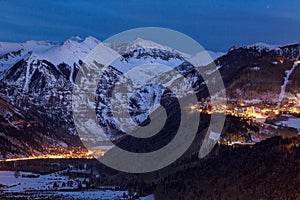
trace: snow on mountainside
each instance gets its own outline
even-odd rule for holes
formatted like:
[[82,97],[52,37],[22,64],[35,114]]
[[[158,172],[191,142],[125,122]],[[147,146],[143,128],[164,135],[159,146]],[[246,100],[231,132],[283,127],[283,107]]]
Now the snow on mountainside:
[[59,42],[41,41],[37,41],[31,40],[23,43],[5,42],[0,42],[0,54],[5,54],[11,52],[20,50],[27,51],[42,52],[47,50],[50,48],[59,44]]
[[[22,43],[16,43],[0,42],[0,59],[1,65],[9,64],[13,64],[22,59],[26,59],[30,56],[32,56],[34,60],[46,60],[50,62],[55,65],[65,63],[72,66],[74,62],[78,62],[78,60],[83,60],[93,48],[94,48],[101,42],[93,37],[88,37],[84,39],[78,37],[73,37],[62,43],[55,42],[41,41],[29,41]],[[7,70],[4,68],[0,69],[0,71]]]
[[[119,81],[127,72],[130,77],[137,76],[137,82],[127,86],[129,91],[137,87],[138,83],[150,81],[153,75],[152,71],[158,72],[152,80],[163,81],[164,87],[156,85],[141,87],[137,89],[133,96],[126,96],[131,101],[129,110],[134,114],[133,119],[136,124],[141,124],[148,120],[149,111],[157,104],[161,102],[162,96],[173,96],[164,89],[174,82],[179,82],[179,87],[174,89],[177,94],[183,95],[190,83],[200,99],[207,97],[208,93],[202,78],[194,67],[195,66],[202,70],[209,78],[219,69],[228,92],[228,98],[235,99],[253,100],[255,97],[264,100],[270,98],[270,94],[279,95],[281,86],[285,76],[285,71],[289,70],[299,54],[299,45],[292,45],[273,49],[261,44],[233,49],[226,54],[209,52],[201,52],[192,56],[153,42],[139,38],[132,42],[115,44],[104,44],[92,37],[84,38],[74,37],[62,43],[29,41],[24,43],[0,43],[0,97],[9,104],[18,108],[25,112],[34,113],[36,118],[41,119],[42,123],[47,129],[47,133],[50,138],[67,143],[69,145],[78,144],[78,136],[74,125],[71,105],[73,82],[82,63],[91,50],[98,45],[107,45],[112,48],[110,53],[118,53],[122,56],[113,62],[105,71],[99,82],[96,92],[96,103],[93,98],[87,105],[96,107],[97,116],[100,123],[106,130],[110,139],[115,140],[119,139],[126,125],[131,126],[132,120],[124,122],[124,127],[118,130],[118,122],[113,117],[109,95],[113,90],[115,82]],[[181,74],[167,73],[162,79],[158,76],[168,70],[165,69],[156,70],[158,66],[151,66],[155,63],[165,65]],[[287,94],[294,94],[296,89],[292,87],[296,84],[290,84],[286,89],[286,93],[282,95],[283,99]],[[114,110],[121,110],[125,104],[121,96],[117,97],[120,103]],[[148,70],[140,69],[137,74],[131,69],[142,65],[148,65]],[[297,67],[290,76],[290,81],[296,80],[299,72]],[[215,58],[215,66],[209,63]],[[184,75],[186,82],[179,80]],[[207,59],[202,60],[204,54]],[[255,81],[260,83],[259,88]],[[38,129],[44,132],[43,128]],[[274,101],[279,101],[276,97]]]
[[[0,79],[6,70],[14,64],[23,59],[32,60],[45,60],[57,66],[60,64],[64,63],[72,67],[74,63],[78,63],[79,60],[84,60],[90,51],[102,42],[90,36],[84,39],[77,36],[69,39],[62,43],[57,42],[41,41],[33,41],[33,40],[22,43],[18,43],[0,42]],[[198,65],[205,65],[210,63],[215,59],[224,55],[224,53],[218,52],[207,51],[209,58],[203,59],[203,55],[207,54],[203,51],[195,55],[189,55],[173,49],[148,40],[144,40],[138,37],[135,41],[127,43],[111,44],[108,45],[122,55],[137,49],[156,49],[168,51],[181,56],[191,63]],[[138,64],[138,61],[135,63]],[[197,61],[197,63],[193,62]],[[122,65],[124,66],[124,62]]]
[[204,66],[209,64],[216,59],[225,55],[225,53],[219,52],[206,51],[202,51],[192,56],[185,56],[184,58],[188,61],[195,65],[196,66]]
[[60,44],[56,42],[42,41],[37,41],[32,40],[22,43],[2,42],[0,42],[0,78],[1,78],[6,70],[10,67],[17,62],[30,56],[31,53],[33,52],[37,53],[44,52],[57,45],[59,45]]
[[114,44],[109,43],[108,45],[122,55],[130,52],[137,49],[157,49],[167,51],[179,55],[185,59],[186,60],[197,66],[202,66],[206,65],[210,63],[216,59],[224,55],[225,53],[220,52],[206,51],[201,51],[193,55],[188,54],[160,44],[156,43],[152,41],[139,38],[138,38],[132,42],[124,43],[112,43]]
[[260,42],[256,43],[249,45],[244,46],[247,48],[251,48],[256,47],[261,49],[272,50],[276,49],[280,47],[280,45],[268,44],[263,42]]
[[[227,96],[231,99],[248,101],[265,102],[280,103],[281,100],[288,98],[295,98],[299,92],[299,77],[300,69],[296,67],[292,68],[293,66],[297,66],[297,62],[300,50],[300,44],[289,45],[275,48],[270,50],[271,47],[262,47],[257,45],[244,47],[236,47],[228,52],[226,56],[219,58],[215,61],[218,66],[221,66],[219,70],[223,74],[223,79],[227,88]],[[281,88],[288,82],[287,88],[281,93]],[[233,77],[234,71],[240,75],[237,77]],[[287,77],[288,71],[292,71],[292,73]],[[233,80],[226,80],[230,78]]]
[[145,49],[158,49],[168,51],[175,53],[177,53],[179,52],[169,47],[165,46],[162,45],[149,40],[147,40],[140,38],[138,38],[131,42],[115,43],[107,43],[107,45],[122,55],[128,53],[129,53],[134,50],[142,48]]
[[[13,43],[1,43],[1,52],[6,53],[0,56],[0,70],[1,88],[0,97],[6,100],[8,103],[21,109],[25,112],[29,112],[35,113],[36,117],[41,120],[46,129],[39,128],[40,132],[50,135],[50,138],[55,138],[58,144],[61,141],[71,145],[79,145],[78,139],[72,136],[76,134],[71,111],[72,85],[73,81],[81,63],[92,49],[101,42],[91,36],[84,39],[77,37],[73,37],[63,43],[42,42],[32,41],[19,44]],[[37,133],[33,138],[40,136]]]
[[36,53],[36,57],[40,59],[41,60],[43,59],[48,61],[54,64],[54,65],[58,65],[62,63],[69,64],[67,65],[72,66],[74,62],[78,61],[79,60],[84,60],[91,50],[95,48],[99,43],[100,45],[100,41],[92,37],[88,37],[84,39],[82,39],[78,37],[74,38],[72,38],[59,45],[57,45],[47,50],[47,51]]
[[[40,130],[45,132],[60,143],[62,141],[72,146],[78,144],[78,140],[74,138],[77,134],[74,126],[71,103],[72,95],[72,85],[75,79],[77,72],[85,58],[93,48],[102,43],[93,37],[88,37],[84,39],[77,37],[73,37],[62,43],[29,41],[24,43],[1,43],[0,68],[0,78],[2,83],[0,93],[0,97],[6,100],[8,103],[21,109],[25,112],[34,112],[37,118],[41,119],[47,130]],[[97,107],[100,116],[99,121],[106,126],[115,127],[116,123],[112,117],[109,109],[110,103],[108,97],[102,95],[105,91],[109,91],[114,82],[120,78],[122,74],[127,72],[136,66],[144,64],[157,63],[169,66],[171,69],[182,65],[185,61],[183,57],[177,52],[171,48],[160,45],[156,43],[138,38],[134,43],[118,45],[119,54],[123,51],[121,58],[112,63],[112,67],[108,69],[106,76],[107,81],[99,86],[100,91],[98,99],[100,104]],[[161,87],[154,88],[148,87],[135,97],[140,101],[133,110],[138,112],[142,107],[144,111],[135,117],[139,124],[147,118],[146,111],[151,107],[153,103],[145,101],[155,95],[154,102],[159,103],[160,96],[163,92]],[[146,77],[150,76],[148,71],[140,70],[140,77]],[[111,134],[112,139],[116,139],[120,136],[112,136]],[[169,85],[171,80],[176,80],[169,76]],[[93,106],[95,102],[89,102]],[[144,93],[147,89],[149,94]]]

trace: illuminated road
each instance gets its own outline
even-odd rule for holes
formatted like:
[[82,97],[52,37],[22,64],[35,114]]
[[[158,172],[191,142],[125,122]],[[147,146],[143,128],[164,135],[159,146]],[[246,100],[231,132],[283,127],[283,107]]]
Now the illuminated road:
[[48,155],[46,156],[41,156],[33,157],[35,156],[30,157],[16,158],[12,158],[0,160],[0,162],[8,162],[17,161],[28,160],[45,159],[68,159],[75,158],[73,159],[78,158],[90,159],[94,158],[92,156],[82,157],[73,157],[61,155]]

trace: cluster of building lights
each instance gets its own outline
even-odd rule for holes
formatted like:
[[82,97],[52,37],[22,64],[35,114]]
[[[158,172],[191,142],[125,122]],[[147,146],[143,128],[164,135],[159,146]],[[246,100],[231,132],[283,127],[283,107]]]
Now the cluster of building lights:
[[[200,102],[196,105],[189,106],[189,110],[194,113],[195,111],[208,114],[219,113],[226,113],[226,115],[229,115],[246,118],[265,118],[274,116],[278,115],[282,113],[295,114],[300,114],[300,102],[296,100],[287,100],[282,102],[280,107],[278,109],[277,104],[263,105],[265,104],[248,104],[244,102],[230,102],[226,105],[211,106],[209,101]],[[60,159],[81,158],[90,159],[97,158],[104,155],[108,150],[107,148],[102,149],[100,148],[89,151],[82,147],[74,147],[68,148],[60,146],[56,147],[45,147],[45,153],[22,158],[0,159],[0,162],[7,161],[29,160],[34,159]],[[253,145],[252,143],[249,145]],[[234,143],[231,144],[234,145]]]
[[254,118],[265,118],[275,116],[281,114],[279,113],[296,114],[300,114],[300,102],[296,100],[288,100],[283,102],[282,102],[280,107],[278,109],[277,104],[263,105],[265,104],[247,104],[244,102],[230,102],[226,105],[227,106],[223,105],[217,107],[213,107],[209,105],[209,102],[200,102],[196,105],[191,105],[189,108],[191,112],[197,111],[203,113],[209,114],[216,113],[226,113],[226,115],[230,115],[239,117]]

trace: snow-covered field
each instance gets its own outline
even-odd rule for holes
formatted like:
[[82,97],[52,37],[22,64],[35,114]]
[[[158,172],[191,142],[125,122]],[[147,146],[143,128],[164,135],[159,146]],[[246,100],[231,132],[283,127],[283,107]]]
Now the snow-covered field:
[[296,117],[289,115],[285,115],[289,118],[288,119],[284,121],[280,121],[275,124],[281,126],[289,127],[297,129],[297,130],[300,135],[300,118],[296,118]]
[[[123,196],[123,192],[121,191],[113,191],[107,190],[105,191],[81,191],[73,192],[75,191],[69,192],[61,192],[63,191],[54,192],[44,193],[41,195],[38,194],[33,197],[38,198],[43,198],[48,197],[60,199],[68,199],[68,198],[72,199],[76,199],[99,200],[113,200],[113,199],[117,200],[124,199]],[[154,195],[149,195],[145,197],[141,197],[140,200],[154,200]]]
[[[19,173],[11,171],[0,171],[0,184],[4,185],[1,189],[5,191],[18,192],[22,191],[39,190],[44,190],[49,189],[53,187],[54,182],[56,182],[61,185],[63,181],[64,182],[68,182],[68,178],[63,176],[59,176],[57,173],[46,175],[42,175],[40,176],[32,173],[26,172],[19,172]],[[25,177],[28,176],[39,176],[34,178]]]
[[[26,196],[29,199],[62,199],[83,200],[81,199],[88,200],[119,200],[124,199],[123,196],[123,192],[125,191],[98,190],[94,191],[91,190],[87,191],[49,191],[30,193],[25,194],[27,195],[21,194],[13,197],[22,197]],[[149,200],[151,199],[146,199]]]
[[[61,175],[60,172],[44,175],[40,175],[27,172],[0,171],[0,190],[2,194],[6,194],[11,197],[20,197],[24,196],[36,199],[50,198],[69,199],[123,199],[123,193],[129,194],[127,191],[114,191],[113,188],[109,189],[97,190],[76,190],[78,187],[78,183],[85,180],[82,178],[71,179],[67,176]],[[140,198],[146,200],[150,200],[154,199],[154,195],[148,195],[150,196]],[[54,184],[58,186],[57,188],[53,188]],[[72,182],[72,184],[68,184],[68,182]]]

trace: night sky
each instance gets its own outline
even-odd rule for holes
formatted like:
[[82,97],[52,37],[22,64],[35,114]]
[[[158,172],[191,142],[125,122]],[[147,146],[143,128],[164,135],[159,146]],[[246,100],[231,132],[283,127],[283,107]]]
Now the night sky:
[[54,1],[50,0],[38,1],[21,1],[0,0],[0,41],[14,41],[18,42],[28,40],[40,40],[63,41],[72,36],[76,36],[85,37],[90,35],[103,40],[115,34],[129,29],[148,26],[170,28],[186,34],[194,39],[207,49],[218,51],[225,51],[233,45],[241,45],[252,44],[258,42],[263,42],[271,44],[277,44],[300,43],[300,0],[283,1],[275,0],[254,0],[250,1],[224,0],[213,0],[201,1],[197,0],[187,1],[172,0],[130,1],[73,1]]

